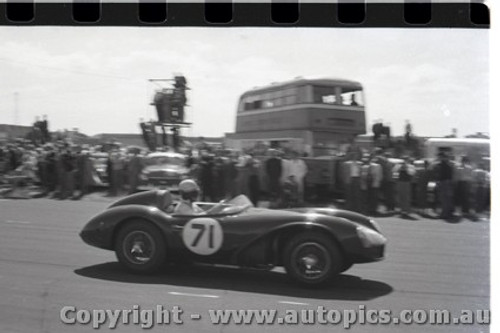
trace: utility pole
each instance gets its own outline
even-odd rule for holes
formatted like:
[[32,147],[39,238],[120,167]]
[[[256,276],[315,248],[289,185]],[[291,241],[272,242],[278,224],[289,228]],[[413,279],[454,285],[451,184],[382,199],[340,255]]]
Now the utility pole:
[[19,115],[18,102],[19,93],[17,92],[15,92],[14,95],[15,108],[14,113],[14,124],[17,125],[18,125],[18,119]]

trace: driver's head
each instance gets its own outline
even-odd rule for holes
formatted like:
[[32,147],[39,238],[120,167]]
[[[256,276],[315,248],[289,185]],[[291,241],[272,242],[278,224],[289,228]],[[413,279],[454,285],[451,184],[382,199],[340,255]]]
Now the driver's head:
[[179,185],[179,192],[183,200],[188,200],[193,201],[197,200],[200,191],[199,187],[195,181],[191,179],[186,179],[182,181],[181,181]]

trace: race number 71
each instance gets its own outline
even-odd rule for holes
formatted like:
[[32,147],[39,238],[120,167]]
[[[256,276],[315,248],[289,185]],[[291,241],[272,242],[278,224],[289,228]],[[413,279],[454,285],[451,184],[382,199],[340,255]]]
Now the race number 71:
[[218,221],[212,218],[197,218],[188,222],[183,229],[183,241],[185,246],[191,251],[197,254],[204,255],[209,255],[218,251],[222,245],[223,241],[223,231]]
[[[191,244],[192,247],[197,247],[206,230],[206,226],[205,224],[197,223],[192,223],[191,228],[199,230],[198,234],[196,236]],[[208,229],[208,245],[209,249],[214,247],[213,242],[213,234],[214,226],[209,224]]]

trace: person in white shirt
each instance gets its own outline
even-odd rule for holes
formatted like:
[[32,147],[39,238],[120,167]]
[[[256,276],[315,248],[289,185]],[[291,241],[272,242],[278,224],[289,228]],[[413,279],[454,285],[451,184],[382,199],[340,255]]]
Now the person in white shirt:
[[360,152],[350,152],[348,156],[349,160],[344,162],[345,174],[345,186],[346,184],[345,193],[346,204],[347,209],[352,211],[361,212],[361,172],[362,162],[359,160],[360,156]]
[[368,214],[373,216],[378,214],[378,210],[380,190],[383,178],[383,171],[382,166],[378,163],[376,163],[376,160],[372,158],[369,162],[370,183],[368,185]]
[[194,203],[198,199],[200,191],[199,187],[195,181],[190,179],[184,179],[179,185],[179,192],[182,198],[175,208],[173,214],[176,215],[199,215],[204,213],[204,211]]
[[294,176],[294,178],[298,184],[298,193],[299,201],[302,202],[304,201],[304,179],[307,173],[307,167],[305,163],[301,158],[300,160],[297,152],[292,152],[291,158],[288,162],[287,169],[287,176]]

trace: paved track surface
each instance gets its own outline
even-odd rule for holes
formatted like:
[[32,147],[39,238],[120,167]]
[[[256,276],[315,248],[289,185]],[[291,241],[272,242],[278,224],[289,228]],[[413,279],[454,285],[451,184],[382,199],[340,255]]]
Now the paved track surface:
[[[156,309],[157,305],[163,305],[166,310],[178,305],[182,310],[183,324],[157,325],[152,331],[165,332],[252,332],[263,330],[273,332],[339,332],[341,328],[331,324],[293,325],[215,325],[210,322],[208,309],[275,309],[284,314],[286,310],[316,309],[321,306],[327,309],[365,309],[390,310],[395,314],[404,309],[444,309],[458,315],[462,309],[489,309],[489,221],[448,223],[438,220],[404,220],[397,218],[383,218],[377,219],[389,240],[386,260],[378,263],[356,265],[338,278],[334,286],[324,289],[302,289],[290,281],[280,269],[269,272],[207,267],[181,267],[169,268],[154,276],[139,276],[128,273],[116,262],[114,253],[86,246],[77,235],[87,220],[107,206],[106,200],[60,201],[45,199],[27,200],[0,200],[0,332],[95,332],[90,325],[64,325],[60,319],[60,311],[65,306],[74,306],[78,309],[132,309],[137,304],[143,309]],[[357,332],[487,332],[489,327],[478,325],[357,325],[349,331]],[[142,330],[139,326],[119,323],[118,332],[137,332]],[[190,319],[191,314],[201,314],[201,319]],[[105,323],[100,330],[108,331]]]

